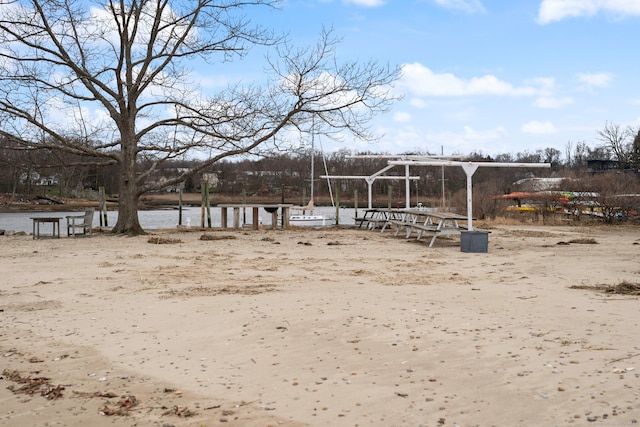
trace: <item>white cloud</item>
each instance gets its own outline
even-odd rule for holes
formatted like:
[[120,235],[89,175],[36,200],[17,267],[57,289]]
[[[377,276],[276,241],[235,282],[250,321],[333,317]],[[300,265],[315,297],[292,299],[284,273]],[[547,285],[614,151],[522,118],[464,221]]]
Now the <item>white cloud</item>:
[[196,72],[192,72],[191,76],[196,82],[198,84],[204,88],[209,88],[207,89],[216,88],[222,88],[226,87],[232,83],[232,79],[226,75],[206,75]]
[[568,105],[573,104],[574,100],[570,97],[541,96],[534,102],[535,107],[550,109],[557,109]]
[[479,0],[433,0],[437,5],[450,9],[459,10],[468,13],[482,13],[486,12],[485,8]]
[[410,92],[420,96],[460,96],[485,95],[530,96],[535,95],[537,91],[534,87],[515,87],[511,84],[500,80],[496,77],[492,75],[486,75],[469,79],[460,78],[450,73],[437,74],[433,72],[428,68],[419,63],[403,64],[403,76],[398,85],[405,88]]
[[541,77],[537,78],[529,79],[529,83],[534,85],[538,87],[543,91],[547,92],[551,92],[555,87],[555,78],[547,77]]
[[555,127],[552,123],[548,121],[544,122],[534,121],[525,124],[521,127],[521,131],[528,134],[543,135],[556,133],[557,131]]
[[464,126],[463,131],[461,135],[466,141],[473,142],[483,142],[492,141],[503,137],[508,134],[507,130],[503,127],[499,126],[493,129],[483,130],[485,131],[479,131],[469,126]]
[[354,4],[359,6],[372,7],[376,7],[381,6],[384,4],[384,0],[343,0],[348,4]]
[[458,132],[448,131],[426,134],[426,140],[434,143],[438,146],[445,146],[449,147],[454,146],[460,149],[464,148],[467,152],[479,146],[485,145],[487,143],[498,140],[507,136],[508,132],[505,128],[500,126],[493,129],[483,130],[477,130],[470,126],[465,126]]
[[412,98],[409,100],[409,104],[414,107],[422,109],[427,107],[427,102],[419,98]]
[[400,123],[407,123],[412,121],[412,116],[410,113],[404,112],[396,112],[393,117],[393,121]]
[[538,17],[538,23],[545,24],[571,17],[580,17],[584,16],[589,17],[601,12],[605,12],[619,16],[635,16],[640,15],[640,3],[636,0],[543,0],[540,6]]
[[613,75],[610,73],[603,72],[601,73],[578,73],[577,77],[580,82],[590,87],[608,87],[613,79]]

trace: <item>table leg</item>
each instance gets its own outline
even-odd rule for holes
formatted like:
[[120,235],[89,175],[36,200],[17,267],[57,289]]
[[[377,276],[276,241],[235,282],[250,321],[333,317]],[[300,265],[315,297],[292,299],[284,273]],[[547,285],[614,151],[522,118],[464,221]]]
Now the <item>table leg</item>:
[[238,207],[234,207],[233,210],[233,227],[237,229],[240,225],[240,208]]
[[442,228],[444,221],[442,218],[440,221],[439,221],[433,236],[430,242],[429,247],[432,247],[438,235],[438,234]]
[[252,227],[254,230],[258,230],[259,228],[259,208],[257,207],[253,207],[252,212],[253,217],[252,218]]
[[221,207],[221,228],[223,228],[223,229],[228,227],[227,214],[227,208],[225,207]]
[[282,207],[282,228],[285,229],[289,229],[290,225],[289,220],[289,207]]

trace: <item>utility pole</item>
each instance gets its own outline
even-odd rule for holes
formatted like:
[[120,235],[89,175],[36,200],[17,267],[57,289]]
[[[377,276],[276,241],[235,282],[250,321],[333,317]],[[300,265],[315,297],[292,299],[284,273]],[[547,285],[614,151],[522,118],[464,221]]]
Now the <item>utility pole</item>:
[[[441,182],[442,202],[442,207],[444,211],[444,209],[446,204],[445,191],[445,168],[443,165],[441,168]],[[441,156],[444,156],[443,150],[443,146],[441,146]]]

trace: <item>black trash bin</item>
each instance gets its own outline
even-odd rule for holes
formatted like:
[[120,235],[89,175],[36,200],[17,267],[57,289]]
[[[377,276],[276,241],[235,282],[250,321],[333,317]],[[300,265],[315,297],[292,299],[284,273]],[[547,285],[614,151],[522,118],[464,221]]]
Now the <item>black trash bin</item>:
[[488,253],[488,237],[489,231],[483,231],[475,230],[473,231],[462,231],[460,236],[461,248],[461,252],[474,253]]

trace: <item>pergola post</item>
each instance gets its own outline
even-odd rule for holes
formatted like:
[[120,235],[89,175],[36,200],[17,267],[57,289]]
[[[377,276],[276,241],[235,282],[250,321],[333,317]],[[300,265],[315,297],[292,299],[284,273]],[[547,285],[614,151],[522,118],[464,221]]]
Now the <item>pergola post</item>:
[[469,231],[473,231],[472,218],[473,217],[472,210],[472,178],[478,167],[478,165],[473,163],[463,163],[462,167],[466,175],[467,193],[467,225]]
[[406,209],[410,209],[411,205],[410,204],[410,200],[411,196],[410,191],[410,181],[409,168],[409,164],[405,165],[405,207]]

